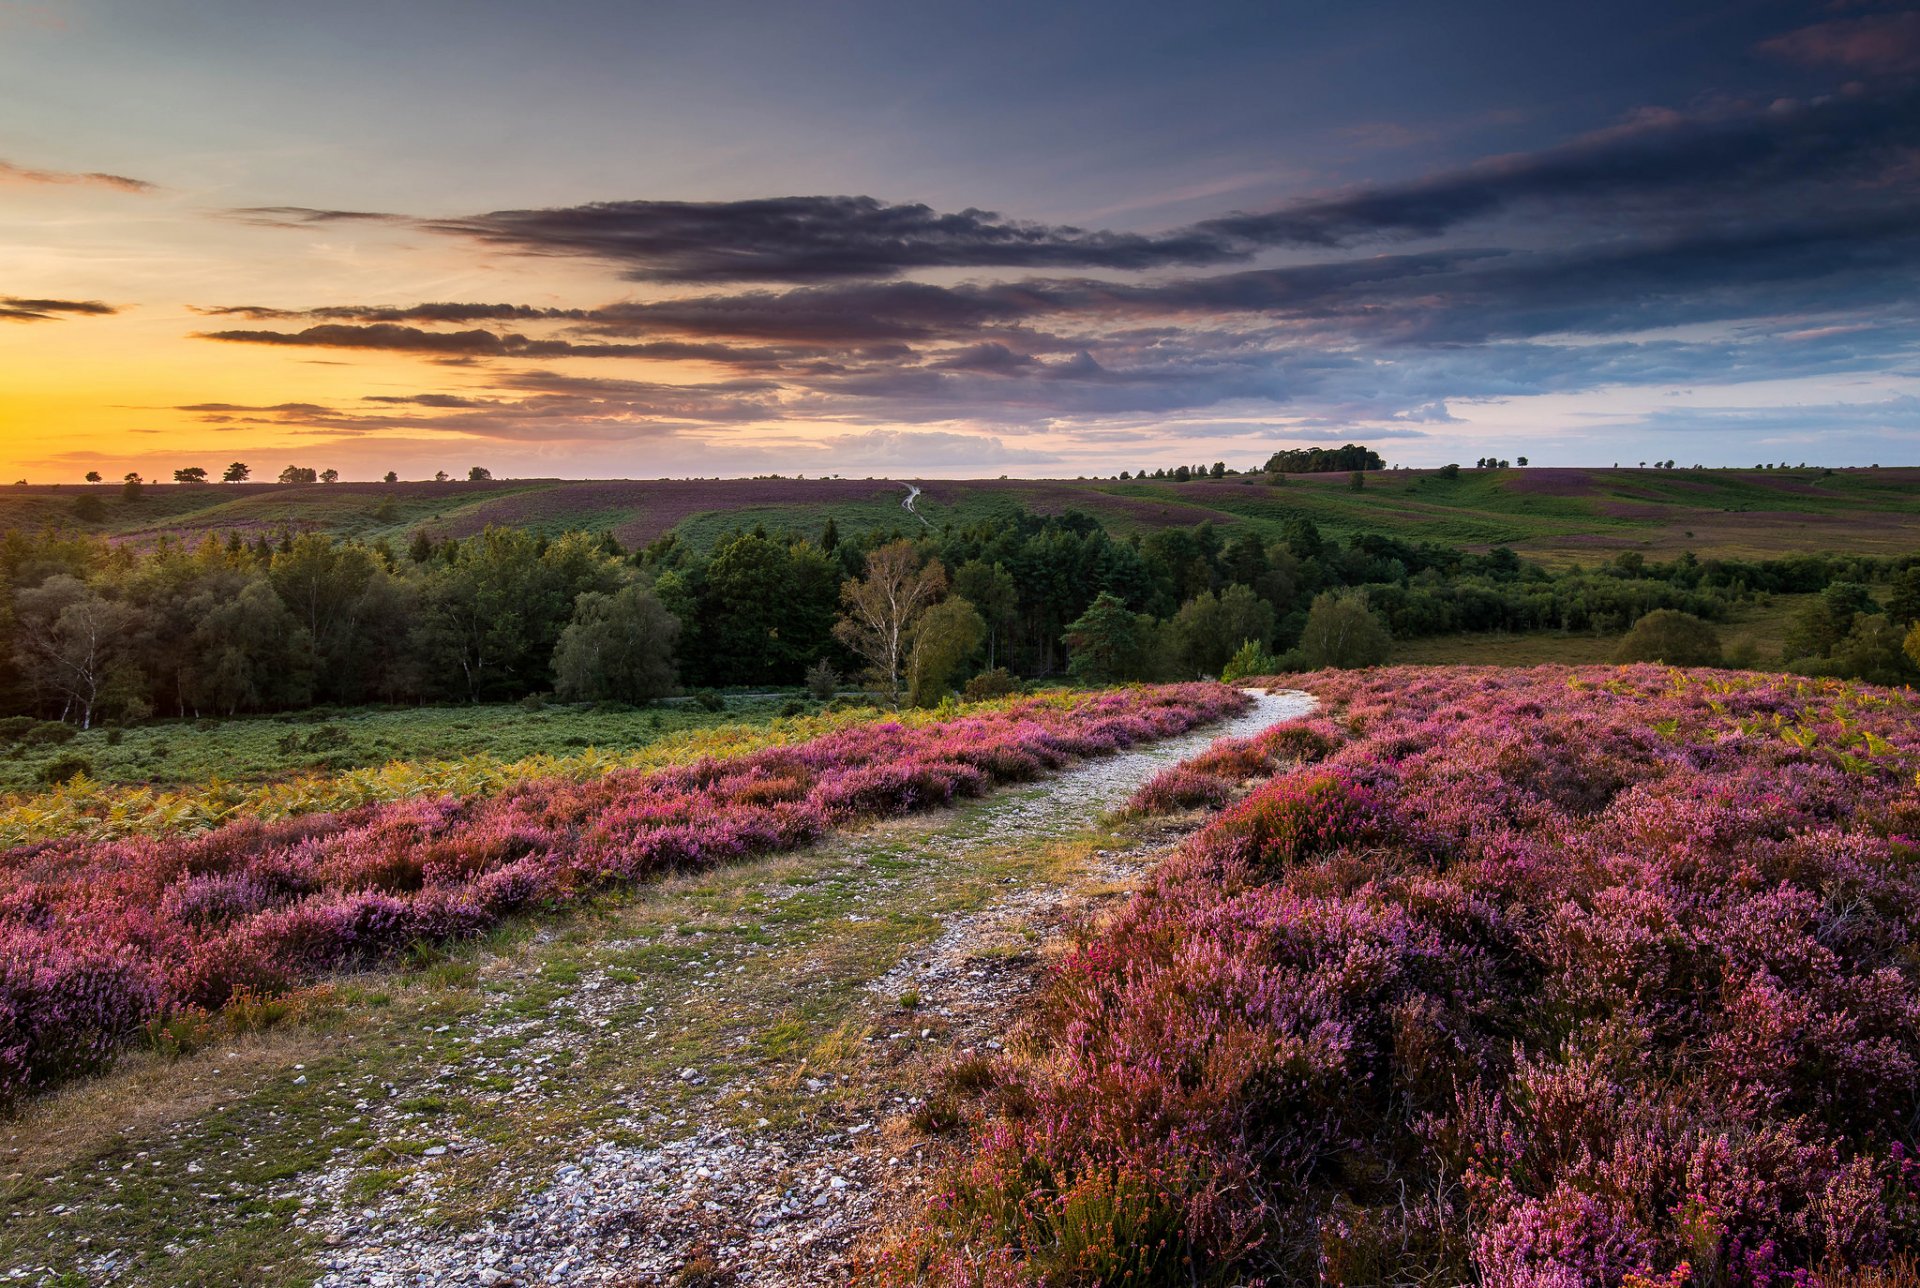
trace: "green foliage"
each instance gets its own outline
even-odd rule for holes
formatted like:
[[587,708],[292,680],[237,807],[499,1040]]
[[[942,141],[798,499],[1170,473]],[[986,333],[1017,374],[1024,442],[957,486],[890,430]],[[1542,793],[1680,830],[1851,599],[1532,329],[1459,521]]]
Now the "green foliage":
[[963,696],[969,701],[991,700],[1009,696],[1022,690],[1019,682],[1005,667],[996,667],[981,672],[968,680],[963,690]]
[[726,709],[726,699],[718,691],[710,688],[699,688],[691,691],[689,695],[697,708],[710,713],[718,713]]
[[1118,597],[1103,591],[1080,617],[1068,625],[1064,636],[1069,652],[1068,670],[1079,681],[1097,684],[1143,678],[1152,665],[1154,622],[1149,615],[1132,613]]
[[1257,639],[1248,638],[1226,663],[1222,669],[1220,677],[1223,682],[1231,683],[1252,676],[1272,675],[1283,671],[1279,659],[1269,654]]
[[1385,623],[1372,609],[1365,591],[1322,592],[1313,602],[1298,647],[1309,669],[1332,668],[1350,669],[1384,664],[1391,653],[1391,636]]
[[958,596],[952,596],[927,608],[913,624],[907,671],[909,702],[916,707],[932,706],[949,692],[949,681],[957,668],[976,653],[987,635],[985,623],[969,602]]
[[1269,473],[1324,473],[1384,469],[1384,461],[1375,451],[1360,445],[1346,444],[1338,448],[1314,448],[1282,450],[1273,454],[1263,468]]
[[93,776],[94,768],[92,761],[87,756],[76,754],[64,754],[55,758],[40,768],[36,776],[39,782],[47,784],[63,784],[78,778]]
[[557,694],[568,700],[615,700],[640,704],[668,695],[677,683],[673,649],[680,632],[680,624],[647,587],[634,582],[610,594],[590,591],[578,596],[573,618],[560,636],[552,659]]
[[1710,623],[1690,614],[1668,609],[1658,609],[1640,618],[1616,648],[1614,660],[1621,663],[1652,662],[1681,667],[1716,666],[1722,663],[1722,645],[1718,634]]
[[1170,644],[1182,674],[1192,676],[1218,675],[1231,657],[1236,641],[1251,640],[1263,648],[1272,638],[1275,625],[1275,609],[1249,586],[1234,583],[1216,595],[1209,590],[1183,604],[1170,623]]
[[802,682],[810,696],[821,701],[831,700],[837,693],[841,678],[837,671],[827,659],[823,657],[816,660],[806,671]]

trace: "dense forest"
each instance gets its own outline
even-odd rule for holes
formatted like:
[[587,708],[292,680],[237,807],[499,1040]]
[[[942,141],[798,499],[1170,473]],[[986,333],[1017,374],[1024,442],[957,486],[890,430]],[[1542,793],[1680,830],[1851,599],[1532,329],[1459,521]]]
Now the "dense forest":
[[[1501,548],[1482,554],[1370,535],[1342,543],[1297,519],[1276,542],[1199,525],[1117,538],[1087,514],[1011,518],[912,533],[738,531],[699,551],[670,536],[634,552],[603,535],[572,533],[551,540],[500,527],[460,541],[417,532],[404,550],[313,534],[159,542],[145,549],[57,531],[0,535],[0,711],[80,724],[343,704],[512,699],[531,694],[644,702],[684,686],[806,685],[826,695],[845,677],[891,699],[930,703],[971,680],[975,693],[1003,689],[1020,677],[1070,676],[1097,681],[1218,675],[1224,671],[1384,661],[1389,639],[1470,631],[1622,631],[1659,609],[1711,622],[1757,594],[1822,592],[1795,623],[1788,651],[1800,669],[1899,681],[1911,673],[1900,642],[1920,611],[1920,560],[1815,555],[1761,562],[1679,559],[1661,565],[1629,553],[1601,569],[1550,572]],[[1882,605],[1867,586],[1892,586]]]

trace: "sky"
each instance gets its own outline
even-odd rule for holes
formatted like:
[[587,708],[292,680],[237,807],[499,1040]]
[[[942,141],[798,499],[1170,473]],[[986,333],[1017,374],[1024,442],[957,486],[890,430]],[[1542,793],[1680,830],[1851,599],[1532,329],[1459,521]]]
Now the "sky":
[[0,0],[0,475],[44,483],[246,461],[260,478],[293,463],[361,479],[488,467],[496,477],[1075,476],[1223,460],[1252,468],[1280,447],[1363,441],[1403,466],[1526,456],[1536,465],[1920,462],[1920,5],[1853,0],[1269,3],[666,3],[462,0]]

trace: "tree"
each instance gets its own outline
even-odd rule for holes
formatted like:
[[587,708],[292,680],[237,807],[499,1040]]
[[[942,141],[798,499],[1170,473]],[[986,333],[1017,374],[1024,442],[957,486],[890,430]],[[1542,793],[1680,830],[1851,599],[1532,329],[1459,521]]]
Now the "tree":
[[450,476],[443,470],[435,472],[434,481],[442,483],[447,482]]
[[1447,480],[1457,480],[1460,475],[1460,466],[1456,463],[1450,463],[1441,467],[1437,473],[1440,478]]
[[1913,679],[1913,671],[1903,650],[1903,633],[1887,614],[1864,613],[1856,616],[1847,635],[1836,648],[1833,656],[1834,670],[1842,676],[1885,685],[1905,684]]
[[1000,638],[1017,620],[1019,605],[1018,587],[1005,566],[997,562],[990,564],[979,558],[962,563],[953,573],[953,592],[973,605],[987,626],[988,669],[998,665],[997,648]]
[[1247,585],[1232,584],[1217,595],[1207,591],[1183,604],[1170,623],[1172,648],[1184,675],[1218,676],[1241,643],[1250,640],[1262,647],[1271,640],[1275,622],[1274,608]]
[[1517,466],[1524,468],[1528,466],[1529,462],[1529,458],[1523,455],[1515,458]]
[[102,474],[97,470],[88,470],[84,477],[86,483],[95,484],[102,482]]
[[278,477],[281,484],[310,484],[317,481],[317,471],[309,467],[301,467],[289,465],[283,469]]
[[1351,669],[1383,664],[1391,651],[1391,636],[1385,624],[1373,610],[1364,591],[1348,590],[1336,592],[1324,592],[1316,596],[1310,608],[1299,646],[1307,667],[1312,669],[1331,668]]
[[388,484],[394,484],[399,481],[397,472],[389,470],[384,477],[384,481]]
[[76,518],[83,522],[93,523],[102,521],[106,516],[106,507],[99,497],[91,493],[84,493],[75,498],[73,509]]
[[314,660],[312,640],[267,580],[254,578],[234,597],[210,597],[198,606],[205,611],[192,635],[194,660],[189,669],[187,697],[195,704],[230,715],[241,709],[303,705],[311,700]]
[[222,475],[223,482],[230,483],[245,482],[250,476],[250,467],[243,462],[235,461],[229,465]]
[[90,728],[98,711],[117,689],[132,689],[128,658],[141,617],[131,605],[102,596],[75,577],[61,573],[15,595],[15,659],[30,682],[45,696],[61,703],[61,719],[77,715],[81,728]]
[[902,676],[915,622],[946,588],[946,573],[937,559],[922,565],[920,555],[911,543],[903,539],[876,548],[867,557],[865,578],[847,581],[840,592],[845,611],[833,628],[833,636],[867,662],[872,681],[889,702],[899,702]]
[[1886,612],[1894,623],[1903,627],[1920,620],[1920,566],[1904,570],[1894,578],[1893,586],[1887,597]]
[[174,470],[173,479],[177,484],[198,485],[207,482],[208,472],[204,467],[192,466]]
[[1694,615],[1672,609],[1659,609],[1641,616],[1617,647],[1613,659],[1620,663],[1655,662],[1677,667],[1718,666],[1722,659],[1722,643],[1716,630],[1706,621]]
[[139,500],[143,493],[143,483],[140,475],[136,472],[130,472],[124,477],[121,494],[124,502],[134,502]]
[[490,471],[483,467],[475,466],[470,468],[467,481],[474,482],[491,481],[492,477]]
[[1831,657],[1839,644],[1851,630],[1855,616],[1876,611],[1871,596],[1866,586],[1849,582],[1833,582],[1821,591],[1820,595],[1797,611],[1790,620],[1783,644],[1784,657],[1790,661]]
[[832,554],[838,546],[840,540],[838,528],[833,516],[829,515],[824,525],[819,543],[819,547],[823,553]]
[[338,469],[328,468],[319,473],[318,478],[321,483],[330,484],[337,482],[339,475]]
[[572,619],[562,632],[552,657],[557,694],[568,700],[615,700],[641,704],[669,694],[677,683],[673,648],[681,630],[680,623],[646,586],[635,581],[610,594],[589,591],[578,598]]
[[1083,682],[1099,684],[1140,677],[1151,655],[1152,618],[1132,612],[1118,596],[1103,590],[1080,617],[1068,625],[1063,638],[1069,650],[1068,672]]
[[1282,450],[1273,454],[1263,468],[1269,473],[1305,473],[1342,472],[1358,470],[1378,470],[1384,468],[1384,461],[1377,453],[1363,446],[1349,443],[1335,449],[1318,448]]
[[965,598],[952,596],[927,608],[914,624],[907,668],[909,702],[916,707],[932,706],[947,693],[954,671],[977,651],[986,635],[987,628],[980,615]]
[[1365,489],[1365,474],[1359,471],[1355,471],[1350,474],[1348,486],[1350,491],[1358,492]]

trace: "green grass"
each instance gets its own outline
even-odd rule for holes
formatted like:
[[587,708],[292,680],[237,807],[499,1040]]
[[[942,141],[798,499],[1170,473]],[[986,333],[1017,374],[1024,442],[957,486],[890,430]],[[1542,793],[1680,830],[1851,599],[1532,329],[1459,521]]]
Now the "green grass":
[[552,705],[538,711],[511,704],[408,708],[323,709],[290,715],[195,721],[164,721],[121,730],[96,728],[58,746],[32,747],[17,744],[0,751],[0,791],[23,792],[38,789],[41,769],[62,756],[82,755],[92,764],[92,777],[104,783],[186,786],[216,778],[228,782],[264,781],[298,773],[381,766],[389,762],[484,757],[506,763],[541,754],[563,755],[590,746],[608,751],[638,748],[674,734],[726,725],[765,725],[790,699],[735,696],[723,712],[709,713],[686,701],[644,708],[596,709],[587,705]]
[[[1621,635],[1541,631],[1469,633],[1394,641],[1392,660],[1395,664],[1528,666],[1552,664],[1581,665],[1611,662]],[[1815,595],[1779,595],[1741,606],[1727,622],[1714,623],[1728,657],[1752,669],[1775,669],[1782,665],[1784,638],[1793,614]]]

